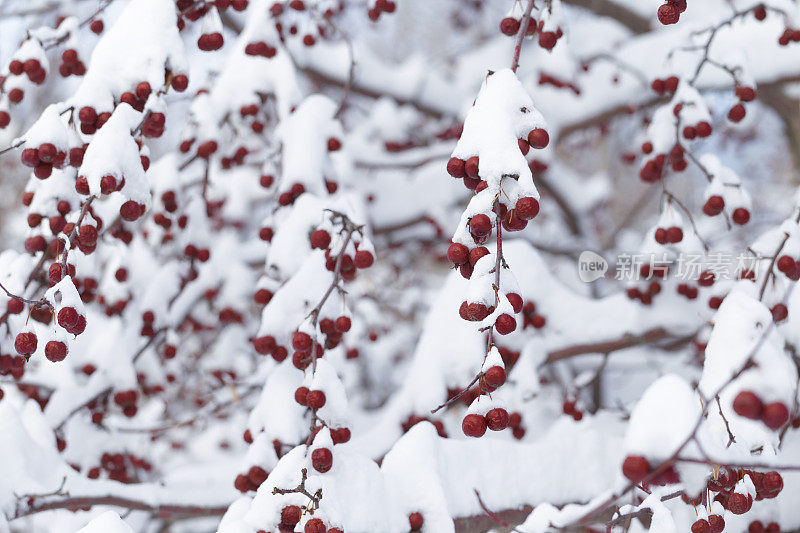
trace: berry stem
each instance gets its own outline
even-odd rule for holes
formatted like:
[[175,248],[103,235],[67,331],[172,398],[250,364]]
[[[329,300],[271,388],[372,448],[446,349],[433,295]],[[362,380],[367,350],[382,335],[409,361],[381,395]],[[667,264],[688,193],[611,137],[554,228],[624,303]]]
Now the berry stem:
[[43,300],[30,300],[20,296],[16,295],[11,292],[4,286],[0,282],[0,288],[5,292],[8,297],[19,301],[32,306],[43,305],[50,307],[49,303]]
[[511,68],[512,71],[516,72],[519,62],[522,46],[530,21],[530,17],[534,4],[534,0],[529,0],[527,7],[522,18],[520,28],[516,38],[516,40]]

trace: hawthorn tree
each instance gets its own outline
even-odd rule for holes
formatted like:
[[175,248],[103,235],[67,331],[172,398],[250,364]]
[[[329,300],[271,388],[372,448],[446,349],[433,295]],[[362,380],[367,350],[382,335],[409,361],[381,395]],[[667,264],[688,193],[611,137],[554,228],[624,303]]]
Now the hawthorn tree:
[[761,532],[800,529],[800,455],[798,385],[800,242],[800,4],[795,0],[579,0],[130,0],[8,2],[0,5],[0,136],[3,162],[0,273],[0,531],[273,533],[547,531]]

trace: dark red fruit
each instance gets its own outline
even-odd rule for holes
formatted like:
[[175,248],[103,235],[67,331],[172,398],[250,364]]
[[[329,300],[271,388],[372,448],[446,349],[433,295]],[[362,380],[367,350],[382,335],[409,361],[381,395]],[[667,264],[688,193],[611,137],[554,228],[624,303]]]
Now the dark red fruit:
[[508,412],[504,409],[498,407],[487,412],[485,418],[488,429],[495,431],[502,431],[508,427],[509,417]]
[[538,149],[542,149],[548,146],[549,142],[549,135],[547,131],[541,128],[538,128],[531,131],[528,136],[528,141],[531,147]]
[[476,414],[467,414],[462,421],[462,431],[466,436],[475,437],[480,437],[485,434],[487,426],[485,418],[483,416]]
[[763,404],[756,394],[751,391],[741,391],[736,397],[733,402],[733,410],[740,416],[750,419],[756,420],[760,419],[763,411]]
[[321,473],[326,473],[331,469],[333,460],[332,452],[326,448],[318,448],[312,452],[312,456],[311,458],[314,469]]
[[633,483],[640,483],[649,473],[651,468],[647,459],[642,456],[627,456],[624,461],[622,467],[623,475]]
[[772,430],[776,430],[785,425],[789,418],[789,412],[787,406],[781,402],[773,402],[764,406],[761,417],[763,422]]

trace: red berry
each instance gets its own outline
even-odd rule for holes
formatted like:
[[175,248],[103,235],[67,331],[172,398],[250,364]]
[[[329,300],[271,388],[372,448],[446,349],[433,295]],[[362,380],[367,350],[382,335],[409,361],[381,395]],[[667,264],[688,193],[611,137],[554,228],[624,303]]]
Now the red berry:
[[519,20],[510,17],[506,17],[500,21],[500,30],[503,34],[508,36],[512,36],[516,35],[519,31],[521,25]]
[[487,427],[485,418],[483,416],[476,414],[467,414],[462,421],[462,431],[466,436],[475,437],[480,437],[485,434],[486,428]]
[[292,345],[294,349],[298,351],[307,352],[311,350],[312,342],[311,336],[307,333],[298,331],[294,333],[292,340]]
[[310,241],[312,249],[327,249],[331,242],[331,237],[329,233],[325,230],[319,229],[311,233],[310,237]]
[[722,533],[725,527],[725,522],[721,515],[711,515],[708,517],[709,527],[710,525],[709,533]]
[[311,458],[314,469],[321,473],[326,473],[331,469],[333,460],[332,452],[326,448],[318,448],[312,452],[312,456]]
[[326,397],[324,391],[314,390],[309,391],[306,397],[306,404],[309,408],[314,409],[320,409],[325,405],[326,401]]
[[515,313],[520,313],[523,308],[523,301],[521,296],[515,293],[507,293],[506,296],[513,308]]
[[691,533],[710,533],[710,526],[709,522],[704,519],[699,519],[692,524],[691,529]]
[[18,354],[25,356],[31,355],[35,352],[38,344],[37,336],[32,332],[23,332],[18,334],[15,340],[15,348]]
[[336,319],[335,324],[335,330],[341,333],[344,333],[350,330],[351,326],[351,319],[346,316],[341,316]]
[[479,156],[473,156],[466,160],[465,165],[465,169],[466,177],[477,179],[479,176]]
[[668,242],[675,244],[681,242],[683,238],[683,232],[681,228],[674,226],[666,229],[666,235]]
[[754,88],[745,86],[737,87],[735,91],[738,98],[743,102],[750,102],[756,99],[756,93]]
[[144,205],[139,204],[133,200],[129,200],[122,204],[119,211],[121,218],[127,221],[134,221],[141,217],[144,213]]
[[247,476],[249,480],[253,485],[257,487],[261,485],[268,477],[268,473],[262,468],[258,466],[254,466],[249,469]]
[[781,402],[774,402],[764,406],[761,418],[765,425],[767,425],[771,430],[776,430],[785,425],[789,418],[789,411],[785,404]]
[[173,77],[171,83],[172,88],[179,92],[185,91],[188,86],[189,81],[187,76],[183,74],[180,74]]
[[765,474],[763,478],[763,485],[766,498],[774,498],[783,488],[783,480],[781,474],[776,471],[770,471]]
[[470,252],[468,248],[464,245],[459,243],[452,243],[449,247],[447,252],[447,256],[450,261],[455,265],[460,265],[465,264],[469,261],[470,257]]
[[549,135],[547,131],[541,128],[538,128],[531,131],[528,136],[528,141],[531,147],[538,149],[542,149],[548,146],[549,142]]
[[98,19],[97,20],[93,20],[90,24],[90,29],[93,33],[98,34],[102,33],[104,28],[104,24],[102,20]]
[[486,214],[477,214],[470,219],[469,226],[471,234],[479,239],[487,236],[491,233],[492,225],[491,219]]
[[735,223],[739,225],[744,225],[748,223],[750,219],[750,212],[745,208],[736,208],[732,214],[732,218]]
[[374,262],[374,258],[371,252],[364,250],[360,250],[355,253],[353,261],[356,268],[361,269],[369,268]]
[[745,418],[756,420],[760,419],[763,411],[763,405],[761,401],[755,393],[751,391],[742,391],[735,398],[732,405],[734,412]]
[[419,512],[415,512],[408,515],[409,526],[411,531],[419,531],[422,529],[424,522],[423,516]]
[[732,107],[729,111],[728,115],[728,119],[732,122],[737,123],[744,119],[746,113],[746,109],[740,102]]
[[728,510],[735,514],[740,515],[749,511],[752,505],[752,498],[738,493],[732,493],[728,499]]
[[462,178],[466,177],[465,162],[464,160],[454,157],[452,157],[447,164],[447,173],[456,178]]
[[530,220],[534,218],[538,215],[540,206],[538,201],[534,198],[530,197],[523,197],[518,200],[515,206],[515,210],[516,216],[523,220]]
[[516,320],[510,314],[504,313],[497,317],[495,324],[495,328],[498,333],[502,335],[508,334],[512,332],[516,329]]
[[724,200],[721,196],[717,195],[711,195],[706,201],[703,207],[703,213],[709,216],[714,216],[719,214],[723,211],[725,204]]
[[47,359],[53,362],[57,362],[62,361],[66,358],[67,352],[67,346],[63,342],[57,341],[49,341],[45,347],[45,355]]
[[707,122],[703,121],[698,123],[695,128],[699,137],[704,138],[710,136],[713,130],[711,125]]
[[777,303],[771,310],[772,315],[775,322],[780,322],[786,319],[788,315],[788,311],[787,306],[781,303]]
[[73,307],[62,307],[59,311],[57,315],[57,321],[60,326],[69,331],[75,328],[78,324],[80,315],[78,313]]
[[306,523],[304,529],[304,533],[326,533],[327,529],[323,521],[317,518],[313,518]]
[[327,147],[329,151],[337,151],[341,149],[342,145],[341,141],[338,139],[332,137],[328,139],[327,143]]
[[499,366],[491,366],[484,374],[484,379],[487,384],[494,389],[498,388],[504,384],[506,380],[506,373],[504,368]]
[[301,521],[301,510],[299,506],[285,506],[281,511],[281,524],[288,526],[294,526]]
[[664,25],[669,25],[677,23],[679,20],[680,12],[677,7],[669,3],[665,3],[659,7],[657,15],[660,23]]
[[640,483],[650,472],[651,468],[647,459],[642,456],[627,456],[624,461],[622,466],[622,470],[625,477],[634,483]]
[[[540,33],[538,39],[538,43],[541,48],[548,50],[552,50],[557,43],[558,35],[554,32],[545,31]],[[530,144],[533,146],[533,143]]]
[[495,431],[502,431],[508,427],[509,416],[507,410],[500,408],[496,408],[487,412],[485,418],[488,429]]

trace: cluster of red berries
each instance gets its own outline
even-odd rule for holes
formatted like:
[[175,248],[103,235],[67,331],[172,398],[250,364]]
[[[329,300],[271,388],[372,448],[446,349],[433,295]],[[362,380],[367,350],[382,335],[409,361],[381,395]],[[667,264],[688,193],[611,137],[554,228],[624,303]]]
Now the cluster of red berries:
[[793,42],[800,42],[800,29],[789,28],[787,27],[781,35],[778,40],[779,46],[786,46]]
[[[483,303],[477,302],[470,303],[463,301],[459,309],[459,314],[462,319],[469,321],[482,321],[496,310],[494,306],[488,306]],[[503,312],[495,321],[495,328],[502,336],[512,332],[516,329],[516,321],[513,316]],[[514,309],[515,314],[522,311],[522,299],[517,293],[508,293],[506,296]]]
[[116,392],[113,397],[114,403],[122,408],[123,414],[127,417],[131,417],[135,416],[138,410],[137,406],[138,394],[136,390],[131,389],[129,390]]
[[687,140],[693,140],[697,138],[705,138],[711,135],[713,129],[709,122],[701,121],[694,125],[685,125],[682,131],[682,136]]
[[[464,179],[464,185],[469,189],[479,192],[487,187],[486,181],[482,182],[479,176],[479,156],[475,155],[465,160],[453,156],[447,163],[447,172],[453,177],[459,179]],[[546,130],[539,128],[530,131],[526,139],[518,139],[519,148],[523,155],[527,155],[530,148],[541,149],[545,148],[549,143],[549,135]]]
[[[38,59],[31,58],[24,61],[13,59],[9,64],[8,69],[10,74],[14,76],[20,76],[24,74],[33,83],[40,86],[45,80],[47,73]],[[20,103],[24,97],[24,91],[19,88],[13,88],[8,92],[7,97],[11,103]]]
[[[312,348],[317,357],[322,357],[324,353],[324,347],[318,343],[313,341],[310,335],[304,332],[296,331],[292,338],[292,346],[295,351],[292,357],[293,364],[298,369],[303,370],[311,364],[312,360]],[[324,406],[324,394],[322,394],[322,403]],[[317,409],[322,405],[311,408]]]
[[52,143],[46,142],[41,144],[36,148],[26,148],[21,151],[21,160],[22,164],[33,169],[33,174],[38,178],[44,180],[51,176],[53,168],[64,168],[67,158],[67,151],[61,150]]
[[16,380],[20,380],[24,374],[25,356],[14,356],[7,354],[2,354],[0,357],[0,376],[4,376],[11,375]]
[[657,94],[662,95],[670,93],[674,93],[677,89],[679,85],[680,79],[676,76],[671,76],[662,79],[658,78],[654,79],[651,83],[651,87]]
[[[563,35],[563,31],[560,27],[555,31],[544,31],[544,20],[536,21],[531,17],[528,23],[526,32],[526,36],[531,36],[539,34],[538,43],[541,48],[548,50],[552,50]],[[522,24],[521,20],[511,17],[506,17],[500,21],[500,31],[505,35],[510,36],[514,36],[518,34],[521,28]]]
[[773,402],[765,405],[759,397],[753,391],[740,391],[734,399],[732,406],[734,411],[740,416],[753,420],[760,420],[768,427],[773,430],[777,430],[786,424],[789,419],[789,411],[786,405],[781,402]]
[[92,106],[85,106],[80,109],[78,113],[78,119],[80,123],[80,129],[83,134],[88,135],[93,134],[104,125],[111,116],[111,112],[106,111],[98,113]]
[[245,54],[251,56],[258,56],[268,58],[268,59],[274,57],[277,53],[277,48],[274,47],[268,44],[264,41],[255,41],[248,43],[245,47]]
[[69,77],[70,75],[81,76],[85,75],[86,71],[86,66],[80,59],[77,50],[69,48],[63,51],[61,57],[61,63],[59,66],[59,72],[62,77]]
[[748,525],[748,533],[780,533],[781,531],[780,525],[776,522],[770,522],[765,526],[762,521],[757,520],[752,522]]
[[100,466],[90,468],[87,473],[88,479],[99,479],[104,470],[107,474],[108,479],[122,483],[134,483],[139,482],[137,471],[140,470],[147,472],[152,471],[152,465],[146,460],[133,454],[111,453],[106,452],[101,455]]
[[[717,195],[712,195],[705,202],[702,209],[703,213],[708,216],[715,216],[720,214],[723,212],[725,205],[724,197]],[[744,225],[748,223],[750,219],[750,211],[744,207],[736,207],[731,214],[731,218],[736,225]]]
[[224,45],[224,39],[221,33],[217,32],[211,33],[204,33],[200,35],[197,41],[198,48],[202,51],[212,51],[219,50]]
[[237,475],[234,482],[234,487],[238,490],[243,493],[250,491],[256,491],[267,478],[268,476],[268,472],[260,466],[254,465],[246,473]]
[[676,292],[690,300],[693,300],[697,298],[699,294],[699,289],[686,283],[679,283],[676,288]]
[[745,496],[733,492],[735,485],[746,475],[750,477],[756,490],[755,501],[774,498],[783,490],[783,479],[778,471],[761,472],[745,469],[734,470],[730,469],[721,469],[716,478],[710,478],[707,484],[708,490],[717,494],[713,500],[719,501],[725,508],[736,514],[744,514],[752,504],[752,496]]
[[687,4],[686,0],[667,0],[667,2],[660,6],[657,13],[659,22],[664,25],[669,25],[676,24],[679,20],[681,12],[682,13],[686,10]]
[[501,431],[505,429],[509,426],[509,414],[504,408],[495,408],[488,411],[485,415],[473,414],[467,414],[462,421],[462,431],[466,436],[478,438],[484,435],[487,428],[493,431]]
[[779,271],[786,275],[790,279],[794,281],[800,280],[800,260],[796,260],[790,256],[786,255],[781,255],[777,260],[776,265]]
[[746,115],[746,109],[743,103],[752,102],[756,97],[756,91],[752,87],[744,86],[736,86],[735,91],[736,95],[740,102],[731,107],[728,113],[728,119],[732,122],[737,123],[744,119]]
[[667,228],[660,227],[655,230],[654,234],[654,238],[657,243],[663,245],[680,243],[683,239],[683,232],[682,228],[676,226],[672,226]]
[[373,7],[368,9],[368,17],[372,22],[377,21],[380,17],[381,13],[385,13],[390,14],[395,12],[396,8],[396,2],[392,0],[376,0],[376,1]]
[[[523,328],[532,327],[535,329],[542,329],[546,324],[546,317],[540,313],[538,313],[535,302],[531,301],[526,301],[522,307],[523,321]],[[505,356],[504,360],[508,366]],[[503,355],[503,351],[501,349],[501,355]],[[516,358],[514,358],[514,362],[516,362]]]
[[[487,428],[493,431],[501,431],[505,429],[509,426],[509,414],[505,409],[497,407],[490,410],[484,415],[474,414],[467,414],[462,421],[462,430],[465,435],[473,437],[481,437],[485,432]],[[503,385],[506,380],[506,373],[504,368],[500,366],[492,366],[485,371],[479,378],[479,386],[482,394],[489,394]]]
[[326,397],[324,392],[320,390],[309,390],[306,386],[301,386],[296,389],[294,396],[296,402],[301,405],[309,408],[315,410],[322,408],[326,402]]
[[[283,14],[287,12],[286,7],[296,12],[304,12],[307,8],[306,3],[302,0],[292,0],[284,4],[277,2],[270,7],[270,13],[273,18],[276,19],[275,26],[282,42],[285,40],[284,25],[281,19]],[[326,9],[322,14],[323,19],[330,19],[339,12],[340,7],[335,5]],[[310,33],[303,35],[302,41],[304,45],[310,47],[316,45],[316,37]],[[317,32],[320,36],[325,37],[328,33],[326,26],[322,24],[318,24],[316,28]],[[300,32],[297,24],[292,24],[288,29],[288,34],[294,36]]]
[[[344,281],[352,281],[355,277],[358,269],[362,270],[371,267],[374,262],[374,256],[369,250],[357,250],[353,256],[346,254],[341,255],[340,275]],[[330,254],[330,249],[325,249],[325,269],[333,273],[336,270],[337,258]]]
[[[295,526],[301,521],[302,515],[302,509],[298,506],[293,505],[284,507],[281,511],[281,518],[278,527],[280,532],[291,532],[295,531]],[[343,533],[341,529],[336,527],[328,528],[322,520],[317,518],[312,518],[304,525],[304,533]],[[267,533],[261,530],[257,533]]]
[[421,422],[426,421],[431,422],[436,429],[439,436],[446,439],[448,436],[441,420],[434,420],[428,417],[424,417],[414,414],[410,414],[406,420],[401,423],[401,426],[404,433],[408,432],[412,427]]
[[721,533],[725,527],[725,520],[719,515],[712,514],[714,515],[709,515],[707,519],[699,519],[692,524],[691,529],[691,533]]
[[651,305],[654,297],[661,292],[661,284],[657,281],[651,281],[644,291],[637,287],[629,287],[626,291],[627,297],[632,300],[638,300],[645,305]]

